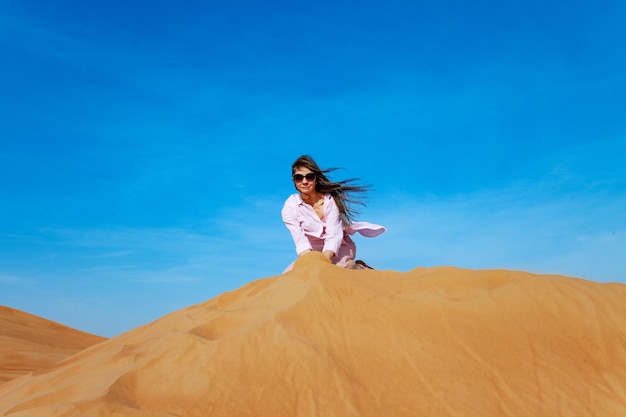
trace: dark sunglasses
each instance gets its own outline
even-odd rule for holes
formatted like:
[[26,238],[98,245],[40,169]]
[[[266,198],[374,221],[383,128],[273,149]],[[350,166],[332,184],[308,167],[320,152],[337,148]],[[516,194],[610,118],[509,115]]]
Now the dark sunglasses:
[[293,176],[293,180],[298,183],[303,181],[306,177],[306,180],[310,182],[315,180],[316,178],[316,174],[314,173],[309,173],[305,175],[299,174],[294,174]]

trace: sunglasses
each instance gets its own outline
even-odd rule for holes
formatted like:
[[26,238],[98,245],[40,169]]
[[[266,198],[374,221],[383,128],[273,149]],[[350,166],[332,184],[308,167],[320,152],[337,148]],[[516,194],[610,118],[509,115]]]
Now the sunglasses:
[[310,182],[315,180],[316,178],[316,174],[314,173],[309,173],[305,175],[299,174],[295,174],[293,175],[293,179],[296,183],[300,183],[301,182],[305,179]]

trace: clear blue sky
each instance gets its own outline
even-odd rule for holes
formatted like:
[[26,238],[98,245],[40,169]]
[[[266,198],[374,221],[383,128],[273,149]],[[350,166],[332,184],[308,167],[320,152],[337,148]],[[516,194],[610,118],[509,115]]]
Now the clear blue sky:
[[0,5],[0,303],[97,334],[113,336],[256,279],[278,275],[295,257],[293,243],[280,218],[280,208],[292,190],[290,164],[300,154],[310,154],[324,167],[343,167],[333,178],[357,177],[374,186],[360,219],[385,225],[389,231],[374,239],[356,238],[360,257],[378,269],[406,271],[416,267],[446,265],[477,269],[501,268],[568,275],[602,282],[626,282],[626,7],[623,0],[422,1],[177,1],[3,0]]

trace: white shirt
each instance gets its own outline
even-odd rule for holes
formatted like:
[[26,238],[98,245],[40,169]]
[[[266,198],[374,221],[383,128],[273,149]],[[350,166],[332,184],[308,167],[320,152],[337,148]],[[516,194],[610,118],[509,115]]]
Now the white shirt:
[[289,196],[284,205],[281,213],[283,221],[290,232],[296,246],[296,251],[298,255],[307,250],[319,250],[323,251],[330,250],[337,254],[342,242],[344,234],[343,226],[338,208],[334,200],[330,194],[325,194],[324,199],[323,218],[321,220],[311,205],[304,202],[298,192]]
[[324,251],[329,250],[337,254],[344,239],[344,233],[351,234],[357,232],[366,237],[375,237],[387,230],[382,226],[365,222],[353,222],[345,231],[338,208],[333,197],[329,194],[324,194],[324,202],[323,219],[319,218],[313,207],[303,201],[300,194],[296,193],[289,196],[285,202],[281,213],[283,221],[290,232],[296,246],[296,251],[298,255],[307,250],[313,250]]

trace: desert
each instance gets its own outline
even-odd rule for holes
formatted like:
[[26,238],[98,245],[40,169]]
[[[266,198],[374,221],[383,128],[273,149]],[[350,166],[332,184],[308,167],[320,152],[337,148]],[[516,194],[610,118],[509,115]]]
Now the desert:
[[106,338],[86,333],[34,315],[7,307],[0,306],[0,384],[32,371],[52,365],[90,346],[106,340]]
[[255,280],[242,287],[209,300],[172,313],[146,325],[89,346],[55,364],[38,369],[0,385],[0,415],[13,417],[110,416],[325,416],[626,416],[626,285],[614,283],[603,284],[559,275],[541,275],[509,270],[474,270],[450,267],[416,268],[407,272],[380,270],[346,270],[330,264],[321,254],[313,252],[298,259],[293,270],[287,274]]

